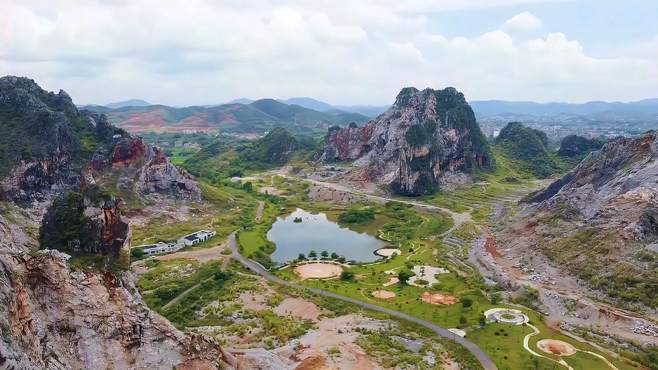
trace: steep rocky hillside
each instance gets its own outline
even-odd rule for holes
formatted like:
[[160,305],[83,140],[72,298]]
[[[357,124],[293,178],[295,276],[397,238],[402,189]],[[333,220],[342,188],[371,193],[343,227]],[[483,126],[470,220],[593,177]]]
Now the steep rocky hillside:
[[[129,177],[135,182],[123,190],[138,198],[156,196],[166,199],[183,201],[200,199],[199,190],[191,177],[171,164],[158,148],[149,148],[140,140],[110,125],[104,117],[78,110],[65,92],[54,93],[43,91],[33,80],[8,76],[0,79],[0,279],[0,330],[3,339],[0,343],[0,367],[14,369],[103,369],[107,368],[156,369],[178,366],[193,368],[218,368],[221,360],[232,361],[213,340],[200,336],[181,333],[163,319],[149,311],[134,287],[130,273],[117,273],[113,266],[126,266],[132,230],[121,215],[121,201],[113,194],[120,189],[96,182],[106,176]],[[71,255],[76,259],[75,269]]]
[[353,161],[362,179],[388,185],[395,192],[406,195],[423,195],[436,189],[446,174],[491,165],[491,158],[487,143],[464,96],[452,87],[441,90],[406,88],[399,93],[393,106],[383,114],[361,127],[354,125],[342,129],[334,127],[329,130],[322,159],[327,162],[336,161]]
[[285,104],[272,99],[262,99],[247,104],[237,103],[224,104],[210,107],[203,107],[197,106],[178,108],[161,105],[139,106],[131,106],[112,109],[100,106],[90,106],[86,108],[96,112],[106,114],[110,122],[130,132],[188,132],[192,131],[213,132],[220,132],[238,134],[262,134],[278,126],[285,126],[295,133],[310,134],[325,132],[330,125],[339,125],[343,126],[352,121],[365,122],[368,117],[355,113],[350,113],[339,111],[322,112],[292,104]]
[[514,246],[522,253],[529,254],[543,253],[558,268],[577,277],[587,286],[600,292],[605,298],[624,306],[654,311],[658,305],[658,183],[658,134],[653,132],[635,139],[624,138],[610,141],[599,150],[588,155],[576,168],[541,192],[534,194],[529,200],[535,204],[519,214],[516,224],[502,233],[503,244]]

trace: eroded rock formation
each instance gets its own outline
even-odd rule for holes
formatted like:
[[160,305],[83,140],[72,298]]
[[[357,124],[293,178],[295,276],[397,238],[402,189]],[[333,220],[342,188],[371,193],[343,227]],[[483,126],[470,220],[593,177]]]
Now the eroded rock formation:
[[201,199],[201,192],[196,182],[187,171],[172,164],[162,149],[154,146],[148,146],[141,138],[127,137],[120,140],[114,148],[112,156],[112,168],[122,172],[119,185],[125,187],[133,186],[137,193],[145,196],[158,194],[172,197],[177,199],[197,201]]
[[367,180],[389,185],[393,191],[406,195],[423,195],[437,188],[446,173],[490,165],[491,159],[487,143],[464,96],[452,87],[441,90],[406,88],[399,93],[394,104],[388,111],[361,127],[354,125],[344,128],[331,128],[328,133],[322,159],[326,161],[353,161],[361,170],[363,175]]

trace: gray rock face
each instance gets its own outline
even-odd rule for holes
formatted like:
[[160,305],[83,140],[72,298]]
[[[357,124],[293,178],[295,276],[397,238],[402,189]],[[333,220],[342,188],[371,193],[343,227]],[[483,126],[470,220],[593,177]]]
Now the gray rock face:
[[441,179],[446,173],[489,165],[491,160],[487,143],[464,96],[452,87],[441,90],[406,88],[399,93],[395,103],[388,111],[359,128],[354,125],[344,129],[334,128],[329,130],[324,151],[322,157],[323,161],[354,161],[355,165],[363,168],[368,180],[389,185],[394,192],[412,196],[425,194],[434,190],[439,184]]
[[201,201],[201,192],[195,180],[187,171],[174,165],[160,148],[146,145],[141,138],[128,137],[119,141],[115,147],[112,157],[112,168],[121,170],[123,174],[120,180],[120,185],[124,187],[133,186],[137,193],[144,196],[162,195],[181,200],[192,201]]
[[43,251],[32,256],[26,255],[2,256],[0,274],[0,303],[7,309],[0,311],[0,322],[3,332],[3,339],[0,343],[0,358],[3,368],[31,369],[167,369],[192,361],[203,364],[203,368],[217,368],[224,357],[222,350],[212,339],[196,335],[187,335],[178,331],[164,319],[147,309],[129,278],[117,280],[110,274],[101,275],[71,270],[66,262],[68,255],[55,251]]
[[25,204],[43,201],[63,192],[95,184],[94,175],[109,169],[110,164],[115,165],[122,163],[133,169],[124,174],[123,180],[132,183],[136,178],[135,189],[141,195],[156,194],[183,200],[200,200],[200,192],[194,179],[185,171],[174,166],[160,149],[148,146],[140,139],[112,126],[104,116],[78,110],[67,93],[61,91],[57,94],[43,90],[32,79],[10,76],[0,78],[0,133],[13,139],[6,142],[0,138],[0,197]]
[[642,230],[654,230],[653,222],[654,208],[658,207],[658,133],[652,132],[639,138],[633,139],[624,138],[608,142],[601,150],[591,153],[572,171],[533,197],[531,201],[540,202],[539,209],[547,209],[566,204],[585,218],[592,220],[599,219],[614,211],[627,207],[629,213],[620,222],[640,223]]

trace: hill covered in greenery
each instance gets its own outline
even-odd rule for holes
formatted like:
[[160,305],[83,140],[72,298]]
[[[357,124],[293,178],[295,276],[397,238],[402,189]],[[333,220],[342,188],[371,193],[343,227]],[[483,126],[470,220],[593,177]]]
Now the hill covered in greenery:
[[604,139],[598,138],[590,139],[576,135],[569,135],[562,139],[559,149],[557,153],[560,156],[575,159],[581,159],[591,152],[600,149],[605,143]]
[[510,122],[501,131],[499,135],[495,140],[495,148],[498,153],[514,163],[520,171],[540,178],[544,178],[559,172],[563,169],[563,165],[554,153],[548,148],[548,139],[545,133],[539,130],[533,129],[525,126],[519,122]]
[[247,171],[257,171],[270,169],[285,164],[294,159],[306,160],[311,158],[320,148],[319,140],[306,136],[295,136],[285,129],[278,127],[272,130],[262,137],[253,141],[229,141],[221,139],[203,148],[188,159],[182,164],[194,175],[216,181],[231,177],[244,175]]

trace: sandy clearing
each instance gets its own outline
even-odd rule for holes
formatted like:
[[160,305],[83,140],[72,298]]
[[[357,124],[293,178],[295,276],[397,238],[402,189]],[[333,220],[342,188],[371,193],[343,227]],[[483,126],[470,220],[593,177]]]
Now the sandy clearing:
[[398,256],[402,254],[402,250],[395,248],[381,248],[375,251],[376,256],[377,255],[385,257],[390,257],[394,254],[398,255]]
[[216,246],[208,248],[192,250],[188,251],[182,251],[165,255],[159,256],[155,256],[154,259],[161,260],[188,259],[193,259],[198,261],[202,263],[208,262],[213,260],[229,258],[229,256],[222,255],[221,252],[225,250],[225,244],[221,244]]
[[383,287],[387,287],[398,283],[399,282],[399,278],[395,277],[391,277],[388,282],[387,282],[383,284],[382,283]]
[[372,292],[372,294],[375,298],[384,299],[390,299],[396,297],[396,294],[393,292],[385,290],[379,290]]
[[271,195],[279,196],[283,194],[283,191],[275,187],[271,186],[264,186],[259,188],[259,193]]
[[434,305],[451,305],[457,303],[458,299],[454,296],[447,294],[437,293],[431,294],[428,292],[424,292],[421,296],[421,300],[426,303]]
[[336,264],[324,263],[319,262],[317,263],[312,263],[304,264],[297,266],[294,270],[302,280],[309,279],[320,279],[331,278],[336,277],[340,275],[342,271],[342,267]]
[[300,298],[287,297],[282,301],[273,310],[276,314],[282,316],[286,316],[288,315],[311,321],[317,322],[321,311],[313,302]]
[[547,353],[553,354],[559,356],[571,356],[577,352],[576,348],[572,345],[566,342],[558,340],[548,339],[543,339],[537,342],[537,347],[541,350]]
[[266,292],[257,292],[245,291],[247,292],[242,292],[238,298],[238,302],[245,308],[247,309],[259,311],[264,310],[269,308],[267,304],[269,296]]

